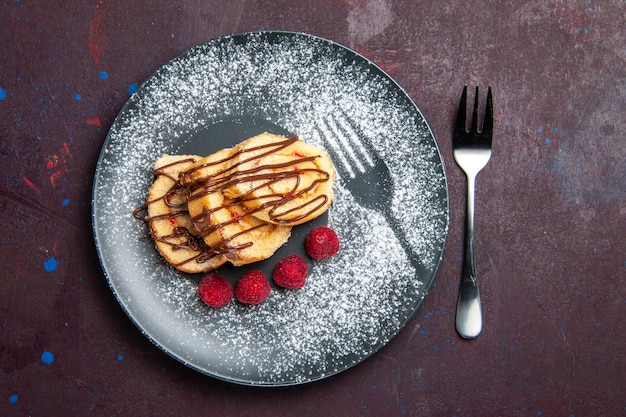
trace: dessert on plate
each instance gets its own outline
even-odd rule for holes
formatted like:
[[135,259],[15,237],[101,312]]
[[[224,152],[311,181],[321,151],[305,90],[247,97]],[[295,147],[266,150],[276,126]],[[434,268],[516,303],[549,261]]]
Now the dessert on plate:
[[327,153],[318,147],[306,143],[295,136],[291,137],[263,133],[246,140],[232,148],[223,149],[204,157],[185,155],[181,156],[165,155],[157,160],[154,168],[155,180],[151,187],[146,204],[147,216],[143,219],[149,223],[150,232],[158,250],[171,265],[184,272],[210,272],[229,262],[234,265],[245,265],[271,257],[290,237],[292,227],[314,219],[325,212],[333,201],[334,166]]

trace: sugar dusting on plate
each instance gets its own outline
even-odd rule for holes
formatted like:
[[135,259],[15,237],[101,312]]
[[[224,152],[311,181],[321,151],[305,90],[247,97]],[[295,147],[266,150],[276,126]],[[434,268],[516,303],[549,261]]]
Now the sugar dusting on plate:
[[[436,144],[423,117],[400,88],[369,61],[336,44],[304,34],[261,32],[221,38],[198,46],[162,67],[133,95],[112,126],[99,161],[94,188],[94,225],[99,252],[109,283],[121,304],[138,327],[163,350],[198,371],[234,382],[259,385],[288,385],[316,380],[348,368],[371,355],[398,333],[420,304],[434,278],[447,232],[448,210],[445,176]],[[328,213],[329,225],[337,231],[343,247],[337,256],[321,262],[309,260],[310,274],[306,287],[298,291],[275,289],[267,301],[253,308],[233,302],[223,309],[209,309],[195,296],[196,281],[162,263],[152,243],[139,240],[146,235],[145,225],[133,219],[132,210],[143,203],[152,179],[152,163],[163,153],[176,154],[196,131],[223,120],[251,116],[268,121],[320,147],[327,147],[318,121],[329,116],[349,119],[360,135],[388,165],[393,181],[391,212],[402,225],[402,230],[392,230],[386,218],[375,210],[359,206],[340,178],[335,185],[336,198]],[[409,256],[416,258],[427,274],[418,277]],[[217,138],[206,147],[216,150],[226,146]]]

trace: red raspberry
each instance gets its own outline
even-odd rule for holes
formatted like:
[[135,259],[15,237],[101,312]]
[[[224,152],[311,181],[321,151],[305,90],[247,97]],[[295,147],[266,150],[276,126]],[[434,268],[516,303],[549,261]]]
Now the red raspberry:
[[229,303],[233,296],[233,289],[231,283],[222,276],[215,274],[208,274],[201,279],[197,289],[198,296],[209,306],[217,308],[222,307]]
[[295,254],[287,256],[280,260],[274,269],[273,274],[273,279],[276,284],[281,287],[292,290],[296,290],[301,288],[305,285],[308,272],[308,267],[305,260]]
[[270,286],[263,272],[259,270],[253,270],[241,277],[236,286],[235,291],[235,295],[238,301],[245,304],[249,304],[253,305],[261,303],[267,299],[271,291]]
[[334,255],[340,250],[340,244],[337,235],[334,230],[326,226],[321,226],[312,230],[305,240],[305,248],[308,255],[317,260],[325,259]]

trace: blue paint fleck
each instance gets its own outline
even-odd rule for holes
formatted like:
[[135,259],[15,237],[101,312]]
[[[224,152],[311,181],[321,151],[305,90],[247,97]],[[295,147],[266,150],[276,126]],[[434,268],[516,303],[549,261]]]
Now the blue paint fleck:
[[122,354],[118,354],[117,359],[118,361],[122,361],[124,358]]
[[47,272],[52,272],[56,270],[59,263],[54,257],[50,257],[47,261],[44,262],[44,267]]
[[108,73],[105,71],[101,71],[99,74],[99,78],[103,80],[109,79],[108,78]]
[[132,83],[128,88],[128,94],[131,95],[136,92],[136,91],[138,88],[138,83]]
[[17,394],[14,394],[9,397],[9,402],[12,404],[18,403],[17,402],[19,398]]
[[48,365],[52,364],[54,361],[54,354],[48,351],[44,351],[41,356],[41,358],[42,362]]
[[5,100],[7,95],[6,91],[2,88],[0,88],[0,100]]
[[62,206],[65,207],[69,205],[69,198],[68,200],[67,198],[62,201]]
[[550,138],[546,138],[545,141],[546,144],[551,144],[551,142],[552,142]]
[[82,98],[80,94],[75,94],[75,99],[77,100],[81,100],[81,98]]

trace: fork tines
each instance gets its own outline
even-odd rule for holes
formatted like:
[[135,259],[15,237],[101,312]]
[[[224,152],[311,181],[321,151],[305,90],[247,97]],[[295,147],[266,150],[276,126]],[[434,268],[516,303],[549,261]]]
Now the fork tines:
[[357,172],[362,173],[367,172],[367,167],[373,167],[375,164],[359,136],[356,129],[352,124],[347,116],[341,118],[329,116],[318,121],[319,131],[330,147],[329,151],[339,160],[340,164],[348,179],[356,178]]
[[454,132],[454,140],[461,140],[467,135],[463,135],[463,133],[475,135],[490,139],[493,131],[493,110],[492,93],[490,85],[488,88],[485,111],[484,117],[481,129],[478,131],[478,115],[479,89],[476,85],[475,93],[471,126],[470,132],[467,132],[466,124],[467,100],[467,86],[464,86],[463,92],[460,100]]

